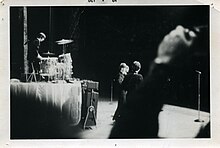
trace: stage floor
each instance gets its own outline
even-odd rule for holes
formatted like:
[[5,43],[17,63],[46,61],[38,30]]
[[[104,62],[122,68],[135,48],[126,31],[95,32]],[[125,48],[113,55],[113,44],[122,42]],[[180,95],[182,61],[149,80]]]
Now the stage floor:
[[[159,118],[159,127],[160,127],[159,131],[158,136],[162,138],[194,138],[198,133],[200,129],[201,128],[205,126],[209,122],[210,118],[210,117],[209,113],[204,112],[200,112],[200,119],[204,121],[205,122],[195,122],[194,120],[198,119],[198,111],[192,109],[181,107],[166,104],[165,106],[164,104],[163,111],[160,113]],[[91,129],[87,129],[85,130],[81,129],[81,126],[78,126],[78,133],[76,136],[74,130],[70,128],[72,127],[66,127],[66,130],[62,131],[67,133],[62,133],[65,135],[67,134],[69,138],[73,138],[92,139],[107,139],[112,128],[114,123],[112,120],[112,116],[117,106],[117,102],[115,101],[112,102],[108,101],[99,101],[98,103],[97,122],[97,126],[91,126]]]
[[[165,104],[163,107],[163,111],[160,113],[159,118],[159,131],[158,136],[164,138],[191,138],[196,137],[200,129],[200,128],[204,128],[208,123],[210,121],[210,117],[209,113],[205,112],[198,112],[198,110],[191,109],[177,106],[169,105]],[[196,122],[197,119],[201,119],[199,120],[203,122]]]

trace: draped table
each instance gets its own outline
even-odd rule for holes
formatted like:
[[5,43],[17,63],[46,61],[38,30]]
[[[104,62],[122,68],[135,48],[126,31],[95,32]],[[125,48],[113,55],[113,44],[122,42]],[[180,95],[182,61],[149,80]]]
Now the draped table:
[[[72,126],[76,126],[80,121],[81,117],[82,93],[81,86],[81,81],[75,81],[72,83],[57,83],[35,82],[30,83],[14,82],[10,82],[11,102],[11,130],[12,138],[27,137],[35,138],[36,137],[41,137],[48,134],[48,129],[52,129],[49,131],[54,131],[54,129],[60,129],[56,127],[61,127],[63,123],[61,122],[65,122],[72,125]],[[33,134],[37,132],[37,134]],[[44,132],[47,131],[47,133]]]

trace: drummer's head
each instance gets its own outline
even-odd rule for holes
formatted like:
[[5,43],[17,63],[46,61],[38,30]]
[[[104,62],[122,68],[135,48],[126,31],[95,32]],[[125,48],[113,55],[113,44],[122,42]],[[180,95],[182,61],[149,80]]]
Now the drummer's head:
[[38,38],[40,42],[42,42],[46,39],[46,35],[42,32],[40,32],[37,37]]

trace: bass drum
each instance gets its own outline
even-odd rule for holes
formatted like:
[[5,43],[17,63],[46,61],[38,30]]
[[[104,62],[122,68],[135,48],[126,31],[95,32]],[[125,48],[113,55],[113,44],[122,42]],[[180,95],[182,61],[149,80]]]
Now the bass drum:
[[55,76],[57,73],[57,68],[58,58],[54,57],[49,57],[51,58],[43,58],[40,63],[40,75],[51,76]]

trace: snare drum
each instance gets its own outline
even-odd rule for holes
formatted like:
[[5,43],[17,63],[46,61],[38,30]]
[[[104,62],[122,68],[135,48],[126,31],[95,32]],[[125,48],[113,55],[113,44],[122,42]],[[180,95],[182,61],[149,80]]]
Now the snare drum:
[[51,57],[47,58],[42,58],[41,62],[40,63],[40,74],[43,75],[54,76],[56,73],[56,69],[58,61],[58,58],[54,57]]

